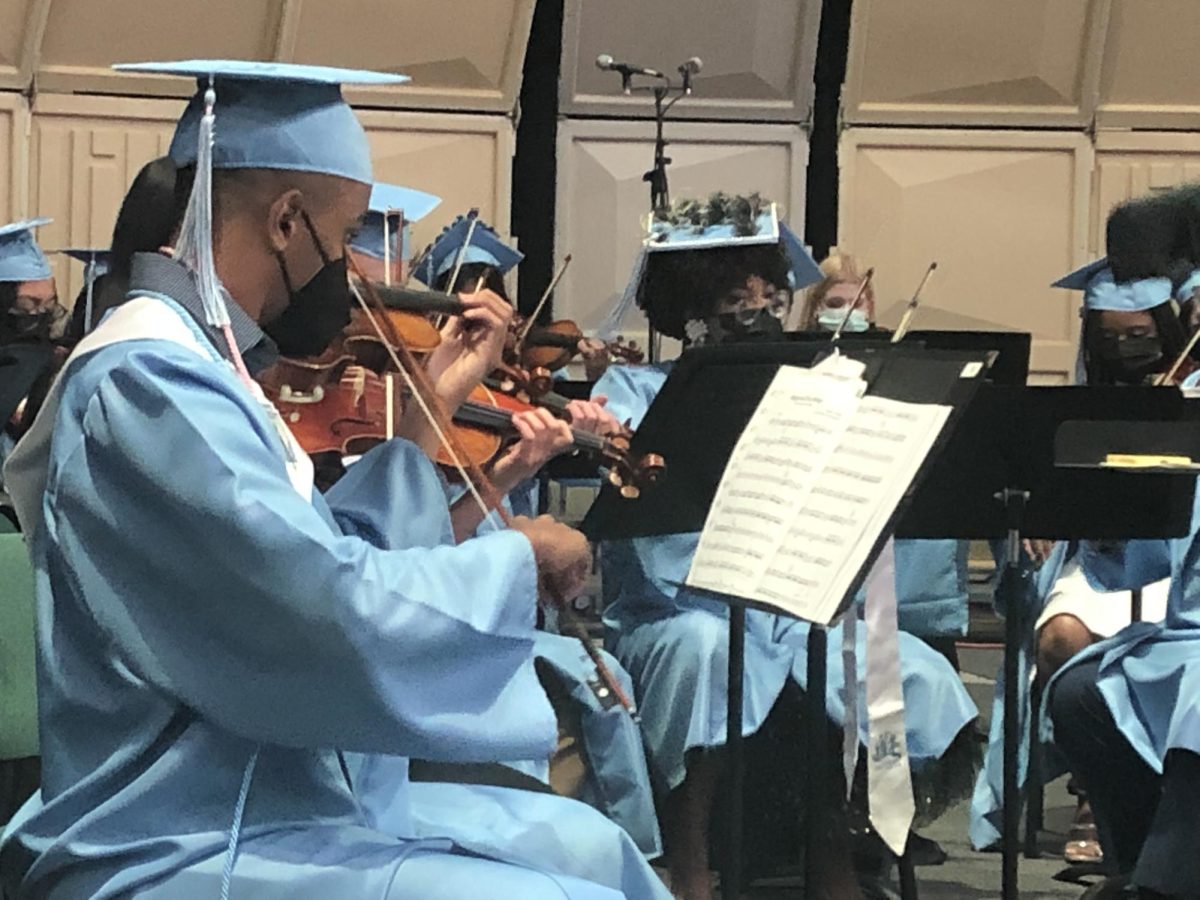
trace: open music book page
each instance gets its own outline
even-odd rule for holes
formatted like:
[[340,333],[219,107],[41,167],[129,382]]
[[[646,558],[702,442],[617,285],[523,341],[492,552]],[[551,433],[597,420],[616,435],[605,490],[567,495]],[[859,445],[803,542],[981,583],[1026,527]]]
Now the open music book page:
[[715,496],[687,580],[688,585],[765,603],[800,619],[826,624],[833,619],[852,583],[923,462],[951,411],[947,406],[905,403],[865,394],[860,364],[836,357],[812,369],[782,366],[736,445]]

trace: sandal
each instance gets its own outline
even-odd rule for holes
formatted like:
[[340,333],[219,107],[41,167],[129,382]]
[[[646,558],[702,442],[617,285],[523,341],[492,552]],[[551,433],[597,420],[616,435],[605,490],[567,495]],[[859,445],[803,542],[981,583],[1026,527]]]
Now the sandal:
[[1098,837],[1097,827],[1094,823],[1077,823],[1072,825],[1063,852],[1063,859],[1069,864],[1075,865],[1084,864],[1098,864],[1103,862],[1104,856]]

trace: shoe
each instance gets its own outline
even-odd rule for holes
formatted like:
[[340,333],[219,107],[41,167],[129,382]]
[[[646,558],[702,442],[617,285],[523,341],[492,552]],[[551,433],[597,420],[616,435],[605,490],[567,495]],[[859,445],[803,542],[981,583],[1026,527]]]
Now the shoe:
[[908,838],[907,851],[914,867],[922,867],[939,866],[946,862],[948,855],[944,849],[934,840],[920,835],[914,831],[910,831]]
[[1070,865],[1092,864],[1099,864],[1103,862],[1104,856],[1098,837],[1097,827],[1094,823],[1077,823],[1071,826],[1063,852],[1063,859]]

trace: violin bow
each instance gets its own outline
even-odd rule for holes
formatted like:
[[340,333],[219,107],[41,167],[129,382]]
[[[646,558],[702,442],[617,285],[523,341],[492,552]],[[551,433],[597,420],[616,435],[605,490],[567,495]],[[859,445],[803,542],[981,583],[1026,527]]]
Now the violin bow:
[[1200,341],[1200,327],[1199,325],[1181,352],[1173,362],[1170,368],[1159,376],[1154,383],[1154,386],[1162,386],[1170,383],[1180,368],[1190,355]]
[[871,282],[874,272],[874,267],[868,269],[860,284],[853,301],[835,331],[831,339],[832,344],[839,341],[843,331],[850,318],[851,314],[858,306]]
[[450,280],[447,284],[447,293],[453,293],[462,267],[467,250],[471,244],[478,220],[478,209],[473,208],[468,213],[469,224],[465,239],[458,251]]
[[[486,521],[490,521],[492,511],[496,513],[504,527],[511,527],[512,520],[501,504],[498,490],[464,450],[452,427],[448,413],[426,373],[383,312],[384,306],[372,283],[364,277],[353,259],[347,254],[348,265],[361,284],[350,281],[352,292],[386,350],[392,363],[402,375],[414,399],[427,419]],[[604,684],[632,717],[637,717],[636,707],[606,664],[597,648],[593,646],[584,626],[564,598],[556,597],[559,621],[578,638]],[[375,306],[374,311],[360,289],[360,285]]]
[[907,334],[920,301],[920,296],[932,274],[937,269],[938,263],[933,260],[927,269],[908,303],[901,320],[892,338],[892,343],[899,343]]
[[515,346],[515,350],[518,357],[528,336],[536,321],[562,277],[565,273],[572,260],[572,254],[567,254],[551,281],[546,288],[534,309],[528,317],[524,326],[517,338]]

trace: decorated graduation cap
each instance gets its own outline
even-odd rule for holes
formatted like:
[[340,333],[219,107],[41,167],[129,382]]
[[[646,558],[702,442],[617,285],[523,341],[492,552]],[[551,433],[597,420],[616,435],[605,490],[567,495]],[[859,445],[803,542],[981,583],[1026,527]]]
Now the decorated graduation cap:
[[84,333],[90,332],[94,324],[94,285],[96,280],[110,270],[112,254],[110,250],[99,248],[69,248],[58,251],[69,257],[85,264],[85,305],[83,323]]
[[1106,257],[1091,262],[1054,282],[1051,286],[1084,292],[1084,308],[1088,310],[1130,312],[1147,311],[1172,300],[1172,282],[1166,278],[1149,278],[1126,282],[1116,282]]
[[667,213],[657,213],[649,220],[641,249],[623,296],[596,332],[607,339],[617,333],[629,309],[634,305],[651,258],[656,254],[679,251],[776,244],[780,245],[789,262],[788,285],[792,290],[800,290],[821,280],[823,276],[819,266],[798,235],[779,219],[777,205],[757,195],[738,196],[717,192],[702,200],[683,200]]
[[169,153],[178,166],[195,165],[196,175],[175,255],[195,271],[208,322],[217,328],[230,325],[224,290],[217,278],[212,253],[212,170],[217,169],[275,169],[335,176],[367,184],[372,183],[370,154],[364,130],[342,95],[342,84],[395,84],[408,80],[405,76],[317,66],[230,60],[193,60],[117,65],[118,70],[195,77],[199,86],[178,122]]
[[36,218],[19,221],[0,227],[0,282],[21,282],[42,280],[51,277],[51,270],[47,258],[36,242],[34,234],[35,229],[53,221],[48,218]]
[[471,210],[467,215],[458,217],[451,225],[447,226],[426,252],[413,271],[416,277],[431,288],[439,277],[463,265],[479,262],[492,267],[502,276],[524,260],[524,254],[505,243],[496,230],[478,218],[478,210]]
[[409,258],[411,237],[409,225],[424,218],[441,203],[441,198],[415,189],[377,182],[373,188],[363,225],[351,243],[352,250],[387,262]]

